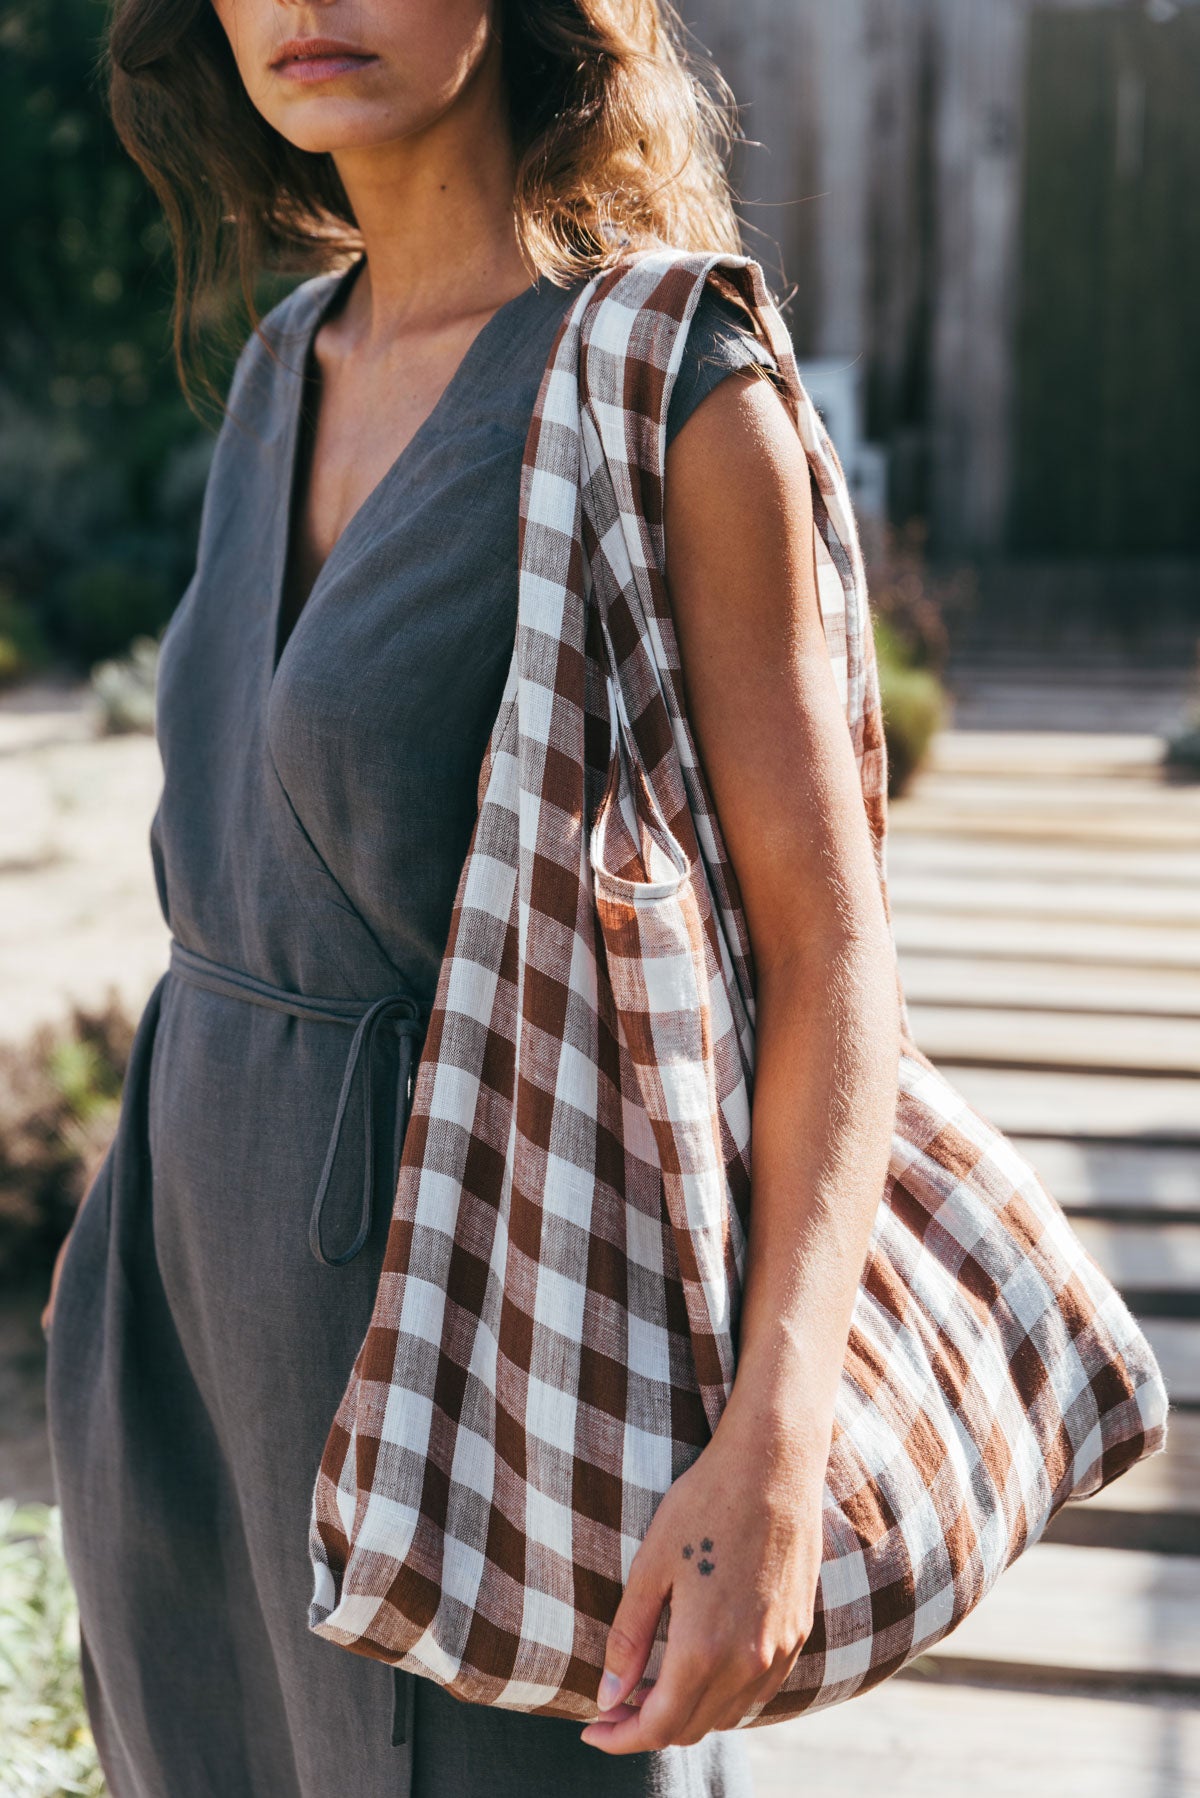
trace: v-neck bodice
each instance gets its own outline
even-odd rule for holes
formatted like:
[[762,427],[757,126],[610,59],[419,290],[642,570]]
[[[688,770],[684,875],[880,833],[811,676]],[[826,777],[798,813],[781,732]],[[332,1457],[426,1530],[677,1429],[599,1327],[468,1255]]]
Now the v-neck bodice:
[[272,578],[274,625],[271,672],[273,677],[284,649],[320,577],[320,569],[295,609],[289,606],[295,541],[301,512],[309,487],[320,385],[316,370],[315,343],[322,325],[343,308],[350,290],[365,264],[365,255],[360,255],[343,273],[332,280],[314,304],[310,320],[304,328],[294,410],[288,421],[287,468],[287,498],[280,521]]
[[[272,602],[275,619],[272,662],[273,677],[290,639],[334,558],[349,535],[351,552],[356,534],[368,526],[375,507],[383,504],[410,451],[419,450],[424,435],[440,427],[446,414],[454,411],[463,390],[469,387],[479,360],[488,354],[492,338],[501,330],[508,330],[530,301],[542,298],[548,282],[534,282],[494,310],[474,335],[428,413],[344,525],[293,616],[288,618],[289,585],[301,507],[306,499],[319,403],[319,385],[314,347],[321,327],[342,310],[367,260],[362,253],[343,271],[313,283],[313,302],[296,327],[300,334],[299,373],[287,422],[285,502],[280,519],[272,578]],[[559,302],[565,306],[568,290],[554,289]],[[575,283],[570,290],[573,295],[582,283]]]
[[[302,993],[371,998],[403,985],[431,1000],[475,815],[479,769],[502,696],[516,634],[520,469],[533,406],[555,333],[579,286],[532,285],[496,310],[476,334],[434,407],[341,532],[276,660],[280,600],[305,377],[316,330],[349,286],[353,267],[304,282],[262,320],[275,355],[251,336],[238,362],[206,489],[196,571],[162,641],[157,714],[165,784],[150,836],[164,916],[185,947],[265,981]],[[696,314],[668,413],[668,441],[707,389],[751,354],[714,295]]]
[[164,636],[159,673],[158,731],[165,785],[151,833],[163,914],[185,947],[261,979],[303,993],[369,998],[402,984],[431,999],[473,820],[477,774],[502,693],[515,635],[520,463],[533,403],[555,331],[576,289],[532,284],[492,313],[472,340],[434,407],[341,531],[281,649],[277,630],[305,391],[315,333],[351,284],[352,268],[302,283],[262,321],[275,356],[252,337],[240,357],[208,481],[195,574]]

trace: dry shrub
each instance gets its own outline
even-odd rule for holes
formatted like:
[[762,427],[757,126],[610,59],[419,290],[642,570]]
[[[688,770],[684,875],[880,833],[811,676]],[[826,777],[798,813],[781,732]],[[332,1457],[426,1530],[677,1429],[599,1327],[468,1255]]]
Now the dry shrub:
[[97,1170],[113,1134],[136,1025],[112,990],[101,1008],[73,1007],[64,1024],[40,1026],[24,1045],[0,1047],[0,1267],[8,1271],[46,1263],[53,1256]]
[[909,667],[927,668],[940,675],[945,668],[954,627],[968,616],[978,604],[978,578],[974,569],[965,565],[936,569],[928,559],[926,523],[917,517],[902,527],[885,526],[867,569],[872,614],[887,625],[890,638]]

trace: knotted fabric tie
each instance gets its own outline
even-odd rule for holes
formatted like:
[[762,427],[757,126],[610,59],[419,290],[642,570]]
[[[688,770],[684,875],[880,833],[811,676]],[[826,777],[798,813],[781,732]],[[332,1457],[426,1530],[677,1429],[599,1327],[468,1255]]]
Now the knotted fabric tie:
[[[414,1037],[423,1027],[412,995],[396,993],[373,1002],[359,1019],[349,1050],[331,1136],[310,1219],[309,1242],[313,1255],[326,1266],[342,1266],[354,1258],[365,1244],[371,1229],[375,1177],[370,1058],[380,1025],[389,1020],[400,1037],[400,1099],[397,1104],[392,1166],[398,1164],[410,1103],[410,1081]],[[363,1178],[359,1230],[349,1248],[337,1255],[329,1253],[323,1245],[321,1229],[324,1203],[339,1150],[348,1102],[360,1068],[364,1070],[363,1093]]]
[[[393,1138],[393,1169],[398,1165],[411,1104],[411,1088],[415,1045],[426,1029],[429,1007],[407,989],[369,1001],[311,997],[281,988],[213,960],[172,940],[170,948],[171,971],[192,985],[312,1021],[356,1025],[348,1053],[331,1134],[310,1217],[309,1244],[315,1259],[329,1267],[343,1266],[358,1255],[371,1233],[376,1172],[371,1065],[380,1030],[387,1025],[400,1039],[399,1089]],[[327,1251],[322,1232],[324,1206],[343,1141],[343,1125],[355,1082],[363,1081],[363,1112],[362,1189],[358,1232],[349,1247],[337,1255]]]

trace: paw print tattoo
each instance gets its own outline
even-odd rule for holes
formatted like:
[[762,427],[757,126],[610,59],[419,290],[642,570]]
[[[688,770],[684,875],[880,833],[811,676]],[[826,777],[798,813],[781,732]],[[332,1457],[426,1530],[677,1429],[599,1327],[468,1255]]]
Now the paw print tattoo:
[[[697,1568],[700,1573],[707,1576],[715,1570],[715,1563],[709,1558],[713,1552],[713,1542],[709,1537],[701,1538],[700,1548],[702,1557],[697,1563]],[[692,1560],[695,1550],[690,1542],[683,1546],[682,1553],[685,1560]]]

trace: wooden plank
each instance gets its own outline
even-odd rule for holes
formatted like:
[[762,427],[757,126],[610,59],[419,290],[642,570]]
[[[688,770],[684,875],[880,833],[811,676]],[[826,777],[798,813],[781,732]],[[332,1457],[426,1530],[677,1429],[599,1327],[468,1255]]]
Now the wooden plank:
[[1151,1550],[1166,1554],[1200,1555],[1200,1412],[1176,1409],[1170,1417],[1166,1450],[1140,1462],[1091,1498],[1067,1503],[1049,1524],[1044,1541],[1100,1548]]
[[[1005,687],[1041,682],[1052,689],[1077,685],[1109,685],[1119,692],[1187,692],[1191,686],[1191,671],[1174,660],[1165,660],[1161,646],[1152,642],[1140,650],[1132,644],[1110,645],[1074,642],[1068,651],[1046,651],[1042,647],[989,635],[982,649],[955,646],[950,655],[950,670],[955,681],[995,681]],[[1087,583],[1088,593],[1095,587],[1091,568],[1082,568],[1075,576]],[[1054,725],[1042,725],[1044,734],[1054,734]],[[1102,724],[1093,734],[1107,735]],[[1019,570],[1008,570],[1012,578]]]
[[[1074,692],[1079,682],[1128,692],[1189,691],[1191,684],[1190,669],[1164,657],[1166,652],[1159,641],[1148,641],[1144,646],[1073,642],[1069,647],[1051,652],[1009,636],[988,633],[975,649],[961,635],[951,648],[948,670],[957,679],[1000,686],[1035,684]],[[1085,566],[1064,570],[1060,564],[1034,563],[1042,580],[1048,567],[1054,568],[1060,587],[1064,576],[1085,584],[1089,594],[1095,585],[1094,568]],[[1000,569],[1001,577],[1026,583],[1030,563]],[[1107,735],[1103,712],[1089,729],[1097,737]],[[1053,735],[1054,727],[1049,724],[1037,728]],[[1187,580],[1185,569],[1178,572]]]
[[950,731],[937,735],[922,771],[921,791],[944,791],[948,797],[970,791],[1010,791],[1035,808],[1081,794],[1094,795],[1097,803],[1131,804],[1139,798],[1168,809],[1200,810],[1200,795],[1190,783],[1165,778],[1161,737],[1113,732],[1090,736],[1077,730],[1045,732]]
[[935,739],[930,762],[910,792],[890,807],[891,845],[896,849],[909,834],[964,843],[1043,845],[1056,851],[1110,848],[1120,852],[1137,848],[1194,853],[1197,848],[1200,787],[1166,780],[1161,764],[1162,742],[1160,735],[1085,735],[1079,731],[949,730]]
[[[929,764],[937,772],[983,774],[996,770],[1023,773],[1038,782],[1048,773],[1086,775],[1101,772],[1109,776],[1134,774],[1155,781],[1162,748],[1161,739],[1153,734],[1116,734],[1106,731],[996,730],[981,732],[947,729],[937,735]],[[1063,686],[1061,675],[1046,674],[1049,686]],[[1134,678],[1122,665],[1118,685]],[[1026,679],[1025,670],[1019,671],[1019,679]]]
[[1200,1412],[1175,1409],[1169,1420],[1167,1446],[1162,1452],[1144,1459],[1092,1497],[1067,1503],[1049,1524],[1044,1540],[1064,1544],[1123,1549],[1146,1549],[1173,1554],[1200,1555]]
[[1017,877],[988,872],[955,874],[943,869],[932,872],[901,869],[889,878],[889,888],[896,911],[953,913],[966,916],[997,916],[1121,924],[1125,928],[1200,930],[1200,885],[1102,882],[1052,875],[1048,878]]
[[993,1690],[906,1675],[835,1706],[785,1722],[745,1731],[757,1798],[965,1798],[1136,1798],[1195,1798],[1200,1792],[1200,1708],[1171,1699],[1146,1697],[1131,1701],[1092,1695]]
[[[934,1061],[988,1067],[1091,1069],[1200,1078],[1200,1020],[1090,1015],[977,1006],[960,1008],[909,1003],[913,1039]],[[1193,1101],[1200,1118],[1200,1086]]]
[[1017,1559],[972,1613],[932,1651],[931,1658],[1002,1678],[1006,1672],[1110,1683],[1152,1679],[1200,1691],[1200,1556],[1169,1556],[1038,1543]]
[[1170,1398],[1174,1404],[1200,1407],[1200,1323],[1172,1318],[1149,1318],[1142,1320],[1144,1331],[1158,1361]]
[[1024,1072],[1018,1069],[968,1067],[945,1061],[938,1063],[940,1070],[971,1104],[1009,1135],[1114,1141],[1135,1138],[1158,1140],[1189,1149],[1200,1148],[1200,1095],[1194,1081],[1185,1079],[1143,1079],[1116,1074],[1059,1072]]
[[894,804],[890,817],[894,838],[910,829],[925,835],[940,834],[960,841],[974,839],[1021,843],[1066,842],[1121,851],[1142,846],[1154,848],[1193,848],[1197,839],[1197,821],[1193,815],[1135,806],[1118,809],[1110,804],[1093,811],[1084,794],[1074,804],[1036,813],[1017,796],[1003,803],[994,794],[973,799],[930,791],[921,779],[912,796]]
[[1093,1496],[1068,1506],[1067,1510],[1114,1510],[1200,1513],[1200,1413],[1179,1410],[1169,1417],[1167,1446],[1163,1451],[1140,1462]]
[[1113,732],[1139,733],[1152,729],[1169,734],[1187,725],[1188,699],[1176,689],[1147,687],[1136,693],[1078,691],[1060,694],[1048,689],[1019,693],[1001,686],[973,683],[953,687],[956,728],[984,731],[1020,728],[1052,728],[1064,732],[1093,729],[1101,714]]
[[1027,1010],[1185,1018],[1200,1020],[1200,970],[1190,972],[1087,963],[1053,963],[1044,961],[947,955],[915,951],[901,954],[901,973],[909,1003],[1015,1008]]
[[1044,879],[1057,876],[1087,880],[1106,885],[1128,883],[1200,885],[1200,851],[1183,849],[1103,851],[1087,843],[1039,842],[1022,846],[970,840],[957,843],[909,829],[888,840],[888,863],[891,874],[946,872],[955,875],[1010,879],[1015,876]]
[[1016,1146],[1038,1172],[1047,1186],[1066,1210],[1135,1215],[1146,1213],[1160,1217],[1183,1212],[1200,1219],[1200,1148],[1177,1148],[1136,1144],[1013,1137]]
[[1132,928],[1128,925],[1091,921],[1078,924],[1069,919],[1038,919],[992,915],[959,915],[893,905],[894,933],[901,956],[914,953],[951,955],[999,961],[1044,959],[1048,966],[1075,965],[1101,970],[1107,966],[1128,969],[1179,971],[1192,977],[1200,968],[1200,929]]
[[1163,1292],[1200,1293],[1200,1224],[1157,1223],[1149,1225],[1114,1223],[1092,1218],[1076,1218],[1072,1226],[1089,1251],[1119,1288]]
[[1058,1512],[1045,1531],[1043,1538],[1046,1542],[1122,1552],[1135,1550],[1165,1555],[1200,1555],[1200,1514],[1194,1510],[1177,1512],[1137,1508],[1123,1510],[1114,1505],[1110,1507],[1070,1502]]
[[[1021,812],[1033,823],[1051,818],[1063,825],[1065,842],[1086,841],[1090,829],[1097,826],[1117,834],[1151,824],[1169,833],[1186,824],[1195,832],[1200,816],[1200,787],[1192,783],[1165,783],[1157,788],[1138,778],[1055,778],[1050,774],[1037,781],[998,773],[994,776],[923,771],[911,795],[894,808],[911,826],[921,814],[936,808],[971,809],[975,814]],[[1195,834],[1186,847],[1195,848]]]

